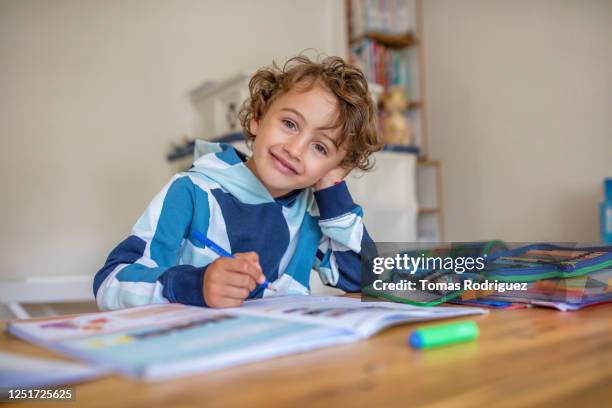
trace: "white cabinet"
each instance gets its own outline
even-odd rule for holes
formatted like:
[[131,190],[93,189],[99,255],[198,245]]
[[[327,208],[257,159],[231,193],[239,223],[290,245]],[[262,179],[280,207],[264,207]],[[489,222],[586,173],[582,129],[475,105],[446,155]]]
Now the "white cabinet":
[[394,151],[382,151],[375,154],[376,164],[370,173],[352,174],[346,179],[355,202],[362,206],[364,210],[364,221],[373,240],[379,242],[417,242],[417,204],[415,182],[416,154],[410,152]]
[[418,241],[423,242],[440,242],[444,240],[443,231],[442,196],[441,195],[441,165],[439,161],[433,160],[420,159],[417,164],[416,179],[416,192],[419,204],[417,230]]

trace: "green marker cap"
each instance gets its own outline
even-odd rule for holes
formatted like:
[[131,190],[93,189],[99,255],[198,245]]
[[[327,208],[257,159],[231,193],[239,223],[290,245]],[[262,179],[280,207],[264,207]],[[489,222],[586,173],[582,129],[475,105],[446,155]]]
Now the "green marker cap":
[[479,336],[479,329],[476,323],[472,321],[464,321],[460,322],[438,325],[433,327],[429,327],[417,330],[411,333],[408,339],[411,346],[418,349],[427,349],[445,345],[474,340]]

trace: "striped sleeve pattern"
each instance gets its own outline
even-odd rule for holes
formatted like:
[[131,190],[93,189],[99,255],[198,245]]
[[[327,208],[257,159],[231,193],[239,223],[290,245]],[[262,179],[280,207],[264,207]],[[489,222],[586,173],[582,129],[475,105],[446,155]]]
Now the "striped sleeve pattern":
[[319,224],[322,233],[322,237],[317,252],[314,268],[318,271],[323,283],[343,290],[347,292],[357,292],[361,290],[361,250],[363,245],[372,241],[363,223],[363,212],[360,206],[354,203],[345,182],[330,187],[313,193],[320,213]]
[[203,285],[204,268],[197,268],[191,265],[177,265],[181,250],[187,236],[192,222],[194,205],[207,206],[206,197],[206,191],[196,187],[188,176],[176,175],[154,198],[133,228],[130,236],[123,241],[111,252],[104,265],[96,274],[94,280],[94,293],[98,306],[102,310],[109,310],[155,303],[177,302],[204,306]]

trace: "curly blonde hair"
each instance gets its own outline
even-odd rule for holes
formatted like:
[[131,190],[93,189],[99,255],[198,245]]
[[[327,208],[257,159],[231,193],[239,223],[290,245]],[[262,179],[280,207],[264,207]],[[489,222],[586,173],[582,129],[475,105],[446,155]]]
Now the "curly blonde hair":
[[336,97],[338,104],[337,118],[332,128],[340,128],[341,132],[336,144],[346,149],[346,155],[340,165],[346,168],[357,168],[364,171],[370,170],[374,164],[370,154],[381,149],[382,145],[377,133],[375,106],[369,94],[367,82],[363,73],[356,67],[346,63],[342,58],[335,56],[327,57],[318,63],[303,55],[290,58],[281,69],[275,62],[270,66],[259,69],[253,76],[249,83],[250,97],[244,103],[239,112],[239,118],[250,145],[255,137],[250,130],[250,119],[260,120],[273,102],[280,96],[296,88],[306,92],[316,84],[322,86]]

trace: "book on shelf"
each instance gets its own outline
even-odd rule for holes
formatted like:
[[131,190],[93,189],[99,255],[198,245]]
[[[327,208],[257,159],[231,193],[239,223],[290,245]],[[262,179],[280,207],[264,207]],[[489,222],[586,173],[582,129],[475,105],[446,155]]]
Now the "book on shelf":
[[401,35],[416,32],[416,0],[350,0],[350,7],[351,37],[357,38],[371,32],[376,32],[397,35]]
[[401,86],[409,88],[409,75],[410,68],[406,56],[402,55],[403,51],[388,48],[369,38],[364,38],[351,46],[350,55],[350,62],[361,68],[369,82],[378,84],[384,87]]

